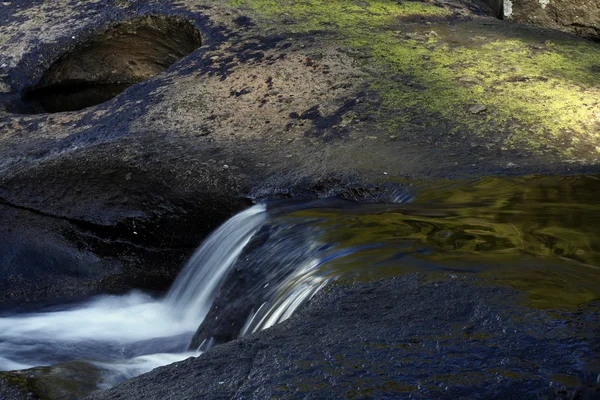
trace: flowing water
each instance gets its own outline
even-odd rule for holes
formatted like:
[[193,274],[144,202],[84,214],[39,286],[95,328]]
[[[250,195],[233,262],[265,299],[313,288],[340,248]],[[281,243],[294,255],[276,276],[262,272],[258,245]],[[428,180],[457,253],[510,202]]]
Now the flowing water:
[[[257,205],[233,217],[206,239],[189,261],[166,296],[160,299],[137,291],[123,296],[101,296],[82,303],[48,307],[27,313],[6,312],[0,318],[0,371],[39,367],[25,372],[30,377],[57,375],[78,381],[81,385],[70,393],[74,398],[95,389],[109,387],[120,381],[172,362],[196,355],[215,344],[267,328],[290,317],[296,310],[329,282],[344,283],[421,271],[442,276],[471,275],[487,284],[508,285],[527,294],[527,307],[544,310],[574,310],[586,305],[600,306],[600,177],[588,176],[508,179],[493,178],[464,182],[397,183],[398,190],[387,197],[385,203],[363,204],[337,199],[278,202]],[[582,365],[587,373],[599,373],[594,366]]]
[[[15,370],[55,364],[75,360],[88,360],[97,371],[95,378],[99,387],[108,387],[117,382],[151,370],[156,367],[200,354],[196,351],[187,351],[192,335],[206,314],[219,285],[227,275],[229,269],[252,235],[266,218],[265,206],[257,205],[231,218],[207,239],[191,258],[165,299],[156,299],[140,292],[134,292],[124,296],[102,296],[82,304],[53,307],[33,313],[0,317],[0,370]],[[73,364],[72,368],[81,369],[81,364]]]

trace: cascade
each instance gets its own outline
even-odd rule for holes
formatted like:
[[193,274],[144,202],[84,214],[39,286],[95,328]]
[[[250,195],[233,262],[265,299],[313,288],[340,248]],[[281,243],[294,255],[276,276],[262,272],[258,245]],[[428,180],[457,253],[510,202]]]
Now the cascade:
[[[492,180],[463,184],[448,183],[419,189],[419,196],[394,191],[390,203],[364,204],[340,200],[293,201],[255,205],[228,220],[204,241],[186,264],[167,294],[160,299],[138,291],[120,296],[99,296],[81,303],[49,306],[27,313],[6,312],[0,316],[0,371],[31,369],[28,374],[52,373],[53,369],[38,369],[34,367],[57,365],[56,372],[77,380],[78,372],[87,371],[81,379],[94,388],[106,388],[162,365],[198,355],[212,346],[268,328],[294,315],[303,304],[334,279],[341,283],[421,272],[453,277],[461,274],[506,282],[520,290],[531,291],[533,299],[546,307],[555,308],[579,305],[600,296],[597,270],[600,260],[599,208],[594,204],[582,206],[580,198],[596,199],[599,180],[565,178],[550,182],[532,179],[519,182]],[[554,288],[560,286],[562,295],[558,302]],[[541,273],[547,280],[538,280]]]
[[175,281],[166,298],[166,304],[173,309],[176,314],[185,320],[202,320],[207,313],[217,290],[229,271],[232,265],[258,228],[267,219],[265,205],[258,204],[232,217],[206,239],[193,255]]
[[[265,205],[259,204],[237,214],[223,224],[202,243],[186,264],[164,299],[156,299],[138,291],[122,296],[100,296],[81,304],[58,306],[32,313],[0,317],[0,371],[30,368],[85,359],[102,373],[97,387],[108,387],[120,381],[148,371],[156,367],[200,354],[199,345],[189,346],[192,335],[205,318],[217,293],[234,268],[255,274],[254,281],[245,286],[243,295],[232,301],[220,312],[225,315],[243,303],[247,303],[240,321],[246,325],[234,333],[240,336],[266,328],[290,317],[301,304],[326,284],[328,277],[313,273],[324,263],[351,252],[332,251],[332,247],[318,240],[323,231],[296,219],[271,221]],[[243,260],[238,260],[240,255],[265,223],[269,232],[266,242],[256,245]],[[283,207],[285,213],[303,206]],[[202,346],[202,352],[216,342],[208,337],[210,345]]]
[[93,360],[92,364],[102,370],[104,375],[101,387],[148,371],[158,366],[186,358],[199,353],[187,350],[192,334],[202,321],[218,288],[236,259],[257,229],[267,218],[264,205],[257,205],[234,216],[207,238],[190,259],[166,297],[161,300],[136,291],[123,296],[100,296],[81,304],[60,306],[55,306],[32,313],[0,317],[0,371],[30,368],[81,359]]

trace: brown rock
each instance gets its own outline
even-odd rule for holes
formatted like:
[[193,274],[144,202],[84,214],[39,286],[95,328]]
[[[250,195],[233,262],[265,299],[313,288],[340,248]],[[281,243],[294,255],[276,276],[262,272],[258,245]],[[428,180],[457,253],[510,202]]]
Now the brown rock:
[[505,0],[504,5],[504,18],[518,22],[544,27],[555,29],[581,36],[593,39],[600,40],[600,3],[596,0]]
[[487,107],[481,104],[476,104],[469,107],[469,112],[473,114],[480,114],[486,111],[487,109]]

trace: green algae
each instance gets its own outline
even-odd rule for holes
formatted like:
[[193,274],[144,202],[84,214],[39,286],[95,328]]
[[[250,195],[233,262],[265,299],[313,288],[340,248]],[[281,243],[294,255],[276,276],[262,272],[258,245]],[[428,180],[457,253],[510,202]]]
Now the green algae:
[[[461,138],[503,150],[523,150],[540,153],[551,151],[566,159],[595,159],[600,151],[600,46],[591,42],[483,18],[468,21],[453,16],[451,11],[435,5],[417,2],[373,1],[315,1],[231,0],[230,4],[249,11],[260,21],[271,24],[280,33],[318,33],[326,31],[330,40],[368,55],[363,66],[380,71],[370,85],[382,98],[379,114],[380,128],[389,133],[439,126],[440,135],[451,141]],[[470,110],[475,104],[483,111]]]
[[440,7],[418,2],[370,1],[316,1],[312,0],[298,1],[285,0],[281,1],[271,0],[229,0],[231,5],[253,11],[260,19],[282,19],[293,20],[284,29],[288,32],[302,33],[322,30],[325,25],[339,30],[347,36],[361,36],[365,30],[370,30],[374,28],[388,27],[395,18],[417,15],[435,16],[440,17],[449,15],[448,11]]
[[98,389],[98,385],[102,378],[102,370],[92,364],[82,361],[71,361],[50,366],[44,366],[13,372],[5,372],[0,374],[0,379],[16,388],[23,394],[24,398],[28,398],[30,393],[40,400],[61,399],[78,399],[82,398],[93,391]]

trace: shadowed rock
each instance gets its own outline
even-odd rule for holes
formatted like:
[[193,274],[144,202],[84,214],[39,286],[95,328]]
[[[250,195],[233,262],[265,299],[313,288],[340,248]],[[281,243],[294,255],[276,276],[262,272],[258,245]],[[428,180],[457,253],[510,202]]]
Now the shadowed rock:
[[104,102],[117,95],[128,87],[151,77],[163,71],[175,62],[198,48],[202,43],[200,34],[194,26],[182,17],[154,16],[150,15],[124,22],[97,36],[79,45],[58,59],[43,76],[40,82],[34,89],[27,92],[25,100],[29,102],[39,102],[46,112],[74,111]]

